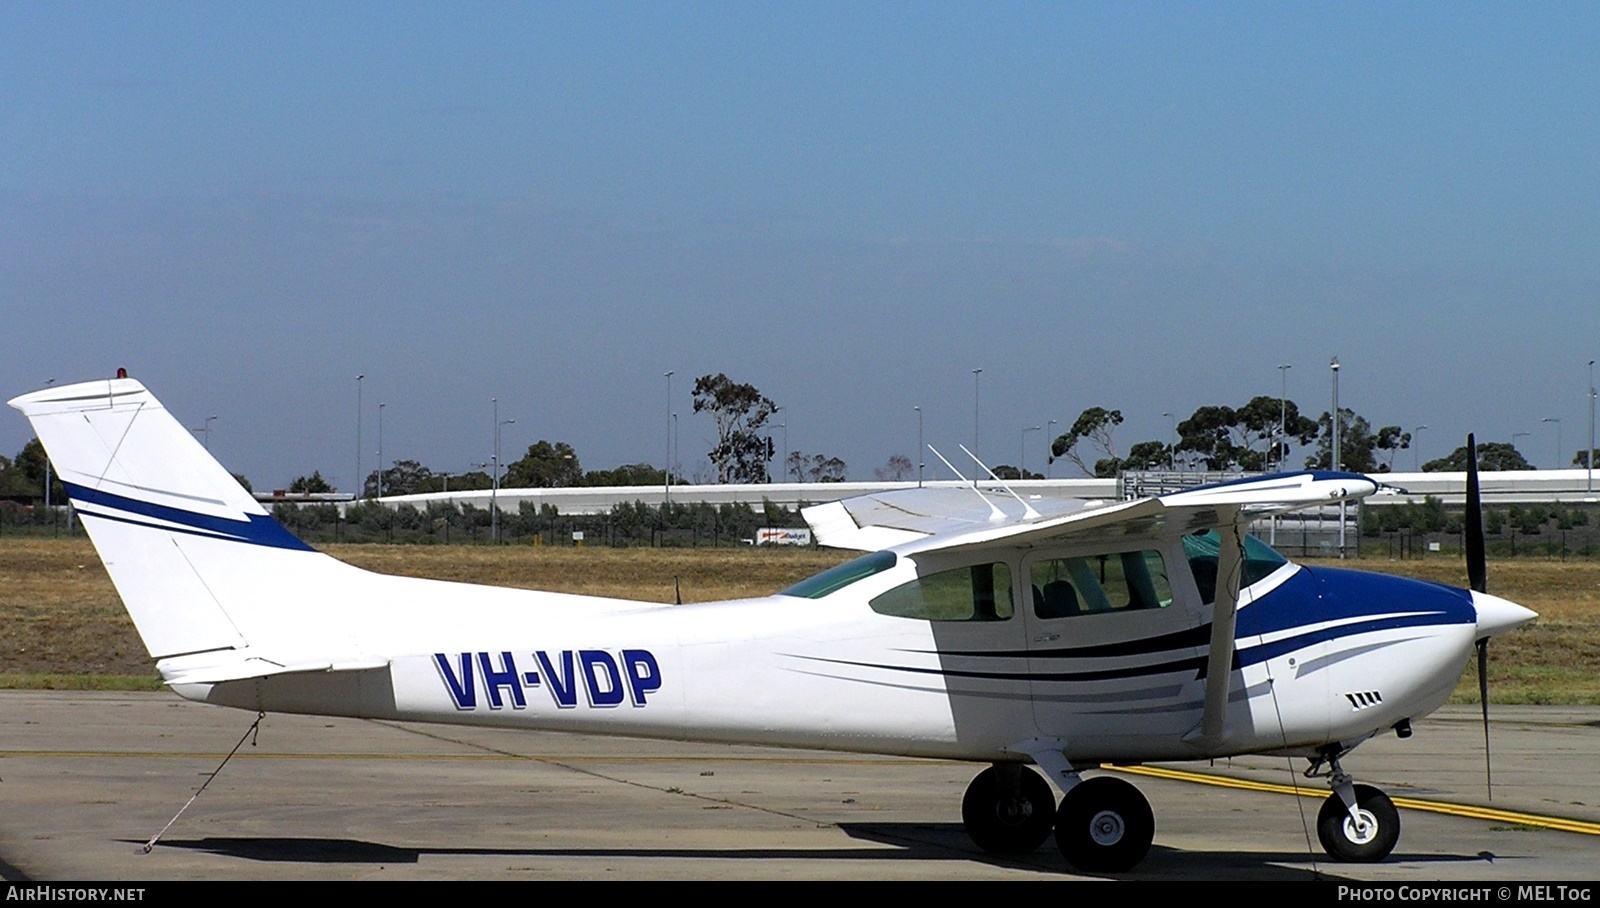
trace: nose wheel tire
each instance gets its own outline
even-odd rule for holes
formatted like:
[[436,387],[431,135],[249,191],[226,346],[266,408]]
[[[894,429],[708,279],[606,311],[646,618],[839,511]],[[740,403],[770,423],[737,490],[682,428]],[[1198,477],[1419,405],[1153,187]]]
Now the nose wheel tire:
[[1400,831],[1399,813],[1391,801],[1381,790],[1365,785],[1354,785],[1357,804],[1356,817],[1352,817],[1343,800],[1336,794],[1330,795],[1319,811],[1317,826],[1319,840],[1328,854],[1340,862],[1367,863],[1381,861],[1390,854],[1398,842]]
[[969,786],[963,799],[962,814],[965,830],[974,843],[987,852],[1003,854],[1024,854],[1036,850],[1051,833],[1055,810],[1054,792],[1049,783],[1032,770],[1022,767],[990,767],[978,775]]
[[1139,790],[1127,782],[1111,777],[1098,777],[1080,782],[1066,793],[1057,812],[1055,827],[1057,844],[1063,856],[1077,869],[1088,872],[1117,872],[1129,870],[1145,857],[1153,840],[1155,828],[1153,813],[1148,802]]

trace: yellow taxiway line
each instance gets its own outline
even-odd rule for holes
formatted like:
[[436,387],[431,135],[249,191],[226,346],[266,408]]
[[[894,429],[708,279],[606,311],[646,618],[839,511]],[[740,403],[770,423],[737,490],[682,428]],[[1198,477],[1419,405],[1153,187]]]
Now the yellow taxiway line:
[[[1591,835],[1600,835],[1600,823],[1470,805],[1465,805],[1405,797],[1391,797],[1396,807],[1413,810]],[[1284,785],[1154,766],[1125,766],[1107,765],[1102,768],[1112,771],[1227,788],[1293,795],[1320,800],[1327,797],[1327,790],[1295,785]]]

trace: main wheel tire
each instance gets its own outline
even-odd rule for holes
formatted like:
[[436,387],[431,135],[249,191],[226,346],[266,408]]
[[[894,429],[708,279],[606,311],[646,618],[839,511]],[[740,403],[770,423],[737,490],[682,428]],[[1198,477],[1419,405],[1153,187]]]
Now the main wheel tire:
[[1088,872],[1119,872],[1131,869],[1145,857],[1153,840],[1155,828],[1153,813],[1147,800],[1136,787],[1120,779],[1109,777],[1098,777],[1080,782],[1067,792],[1058,808],[1055,827],[1057,844],[1063,856],[1077,869]]
[[[1049,783],[1035,772],[1024,767],[1003,768],[991,766],[978,775],[969,786],[963,799],[962,814],[965,830],[974,843],[987,852],[1005,854],[1024,854],[1036,850],[1051,833],[1055,809],[1054,793]],[[1015,781],[1009,776],[1016,772]]]
[[1390,854],[1398,842],[1400,831],[1400,816],[1393,803],[1381,790],[1365,785],[1354,785],[1354,791],[1362,824],[1358,826],[1341,798],[1336,794],[1330,795],[1319,811],[1317,827],[1319,840],[1328,854],[1339,861],[1367,863],[1381,861]]

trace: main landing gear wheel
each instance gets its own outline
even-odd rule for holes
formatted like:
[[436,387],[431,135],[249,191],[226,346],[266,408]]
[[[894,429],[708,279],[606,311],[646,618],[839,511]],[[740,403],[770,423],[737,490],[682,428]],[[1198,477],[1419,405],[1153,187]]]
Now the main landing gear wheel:
[[1067,791],[1057,812],[1055,827],[1057,844],[1063,856],[1077,869],[1088,872],[1117,872],[1129,870],[1141,861],[1147,853],[1153,840],[1155,828],[1153,813],[1148,802],[1139,790],[1127,782],[1111,777],[1096,777],[1081,782]]
[[1049,783],[1035,772],[1021,766],[992,766],[978,775],[970,784],[963,799],[962,814],[965,829],[972,841],[985,851],[1003,854],[1024,854],[1036,850],[1051,833],[1055,806],[1054,793]]
[[1317,826],[1319,840],[1328,854],[1339,861],[1364,863],[1381,861],[1389,855],[1398,842],[1400,831],[1399,813],[1388,796],[1378,789],[1365,785],[1354,785],[1359,825],[1337,793],[1330,795],[1319,811]]

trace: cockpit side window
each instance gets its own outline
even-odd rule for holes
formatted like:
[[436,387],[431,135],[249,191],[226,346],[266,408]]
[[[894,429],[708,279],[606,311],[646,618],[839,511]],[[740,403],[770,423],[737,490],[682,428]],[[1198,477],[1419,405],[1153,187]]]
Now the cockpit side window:
[[[1220,544],[1220,537],[1216,530],[1202,532],[1184,536],[1182,540],[1186,558],[1189,562],[1203,603],[1210,604],[1215,602]],[[1283,556],[1253,536],[1245,535],[1244,540],[1244,564],[1241,588],[1262,580],[1288,562]]]
[[870,605],[873,611],[890,616],[936,621],[993,621],[1009,619],[1014,612],[1010,569],[1006,563],[996,562],[968,566],[920,576],[872,599]]
[[896,555],[891,552],[881,551],[868,554],[815,575],[780,592],[779,594],[804,598],[819,599],[858,581],[890,569],[896,564]]
[[1173,597],[1163,557],[1158,550],[1145,550],[1075,557],[1039,559],[1031,564],[1030,572],[1036,617],[1047,619],[1134,610],[1165,608],[1171,604]]

